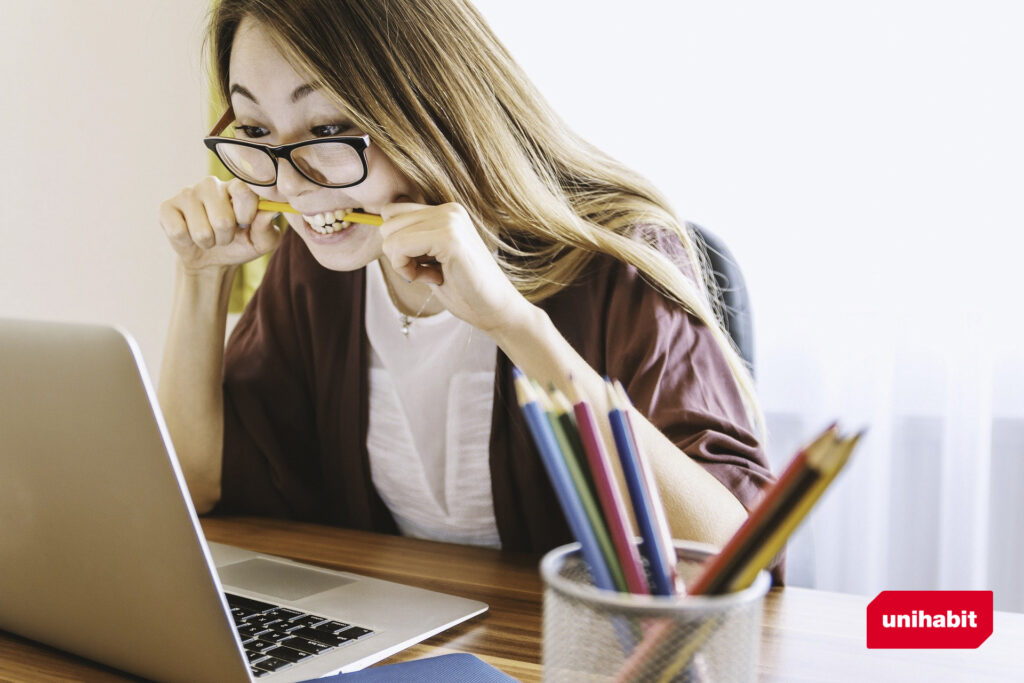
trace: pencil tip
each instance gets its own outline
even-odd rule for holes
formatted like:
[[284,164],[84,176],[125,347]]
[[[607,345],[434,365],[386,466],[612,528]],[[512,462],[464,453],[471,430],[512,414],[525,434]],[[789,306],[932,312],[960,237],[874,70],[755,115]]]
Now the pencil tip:
[[606,377],[605,387],[608,404],[609,409],[616,410],[620,408],[618,397],[613,384]]
[[581,402],[581,397],[575,382],[573,373],[571,371],[568,376],[568,380],[566,388],[567,396],[571,404],[575,405]]

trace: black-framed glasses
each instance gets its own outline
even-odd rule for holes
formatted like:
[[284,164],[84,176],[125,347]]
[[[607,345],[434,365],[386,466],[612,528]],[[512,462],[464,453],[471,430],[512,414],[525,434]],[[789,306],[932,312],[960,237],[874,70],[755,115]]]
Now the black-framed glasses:
[[331,188],[343,188],[357,185],[365,180],[368,170],[365,153],[369,145],[369,136],[334,136],[275,146],[220,136],[220,134],[235,117],[230,106],[203,143],[215,154],[229,171],[244,182],[263,187],[276,185],[279,159],[285,159],[305,178],[318,185]]

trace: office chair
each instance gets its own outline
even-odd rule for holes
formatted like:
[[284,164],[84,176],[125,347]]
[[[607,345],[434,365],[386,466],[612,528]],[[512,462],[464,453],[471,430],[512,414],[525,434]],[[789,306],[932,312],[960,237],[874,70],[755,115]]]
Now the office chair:
[[726,329],[753,375],[754,371],[754,340],[751,308],[743,275],[735,259],[722,240],[711,232],[699,225],[692,223],[687,224],[698,237],[719,288],[719,297]]

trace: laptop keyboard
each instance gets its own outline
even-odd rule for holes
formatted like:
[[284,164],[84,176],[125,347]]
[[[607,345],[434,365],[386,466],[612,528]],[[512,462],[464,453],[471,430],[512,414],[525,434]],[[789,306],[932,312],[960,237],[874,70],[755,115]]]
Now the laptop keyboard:
[[282,669],[355,640],[373,635],[372,630],[233,594],[225,593],[226,598],[253,674],[257,677]]

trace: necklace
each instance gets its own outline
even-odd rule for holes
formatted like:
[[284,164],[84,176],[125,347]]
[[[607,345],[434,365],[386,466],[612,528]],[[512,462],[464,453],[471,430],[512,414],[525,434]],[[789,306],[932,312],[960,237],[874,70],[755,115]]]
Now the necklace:
[[434,295],[433,289],[430,294],[414,316],[410,316],[400,312],[399,318],[402,334],[408,339],[411,324],[417,319],[418,319]]
[[397,299],[386,276],[382,273],[385,287],[392,303],[399,312],[400,331],[407,339],[410,333],[410,328],[413,322],[420,317],[423,312],[432,299],[436,290],[432,289],[429,295],[415,314],[411,316],[401,312]]

